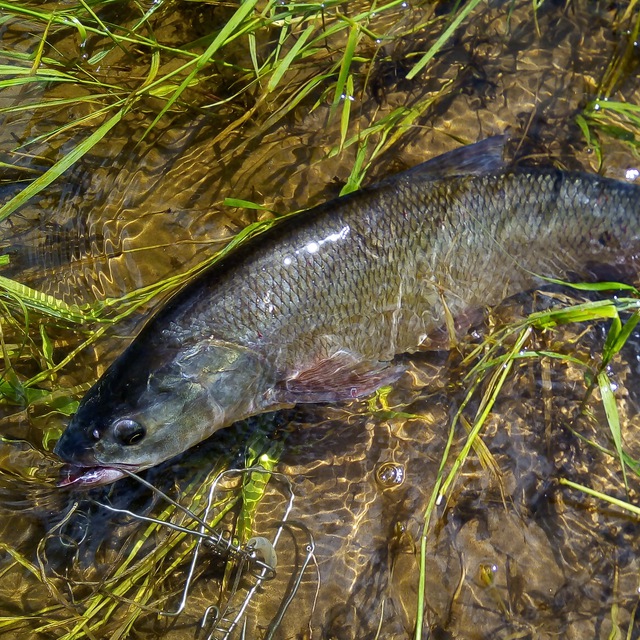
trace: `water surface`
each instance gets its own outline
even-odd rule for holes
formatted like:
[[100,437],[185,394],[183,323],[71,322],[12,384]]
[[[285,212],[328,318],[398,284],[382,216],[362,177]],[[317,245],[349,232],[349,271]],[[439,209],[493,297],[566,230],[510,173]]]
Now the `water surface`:
[[[256,510],[254,532],[273,541],[280,522],[277,576],[252,592],[257,579],[246,572],[237,583],[224,544],[201,550],[184,612],[177,619],[156,614],[176,610],[189,572],[194,540],[105,509],[104,504],[186,524],[189,519],[167,511],[167,503],[132,479],[84,495],[55,488],[57,465],[48,453],[68,419],[69,406],[125,346],[158,297],[106,333],[40,388],[60,390],[60,403],[5,404],[0,451],[1,508],[0,636],[45,638],[194,637],[207,607],[215,604],[228,620],[200,631],[201,637],[240,637],[245,624],[247,638],[410,639],[415,632],[420,546],[425,514],[454,415],[469,393],[467,354],[495,327],[559,299],[528,294],[478,321],[463,344],[451,350],[414,356],[409,372],[385,397],[336,406],[308,407],[254,419],[145,474],[147,480],[190,508],[203,510],[208,483],[221,468],[244,466],[248,441],[278,457],[276,472]],[[582,323],[532,335],[524,347],[569,354],[590,364],[585,368],[552,357],[523,359],[515,365],[481,435],[484,449],[474,449],[445,504],[438,505],[427,532],[423,638],[639,638],[638,518],[558,483],[565,478],[637,504],[638,477],[629,472],[626,492],[598,392],[588,395],[590,372],[596,371],[609,325]],[[233,99],[252,56],[246,40],[240,40],[204,71],[204,77],[143,141],[142,133],[165,102],[150,96],[59,180],[1,223],[0,242],[10,261],[0,274],[71,304],[96,303],[187,271],[249,224],[338,196],[357,158],[357,142],[340,152],[341,119],[322,83],[283,118],[268,120],[280,106],[275,95],[262,105],[258,87]],[[596,96],[615,60],[626,55],[623,72],[613,84],[609,99],[638,105],[637,54],[630,43],[638,15],[633,5],[584,2],[545,1],[534,14],[531,2],[481,3],[425,69],[412,81],[405,75],[448,25],[450,3],[400,3],[369,21],[370,32],[385,38],[362,38],[354,71],[352,103],[348,136],[364,136],[368,128],[401,106],[418,109],[421,115],[373,161],[365,179],[369,183],[465,143],[506,132],[512,136],[510,151],[530,161],[595,171],[617,178],[633,177],[638,161],[615,128],[599,131],[604,163],[575,119]],[[98,103],[81,102],[38,111],[1,112],[0,147],[3,161],[40,172],[95,128],[31,144],[26,155],[19,145],[96,109]],[[152,60],[147,49],[113,47],[108,38],[91,35],[83,42],[74,28],[55,28],[48,35],[44,55],[121,87],[147,76]],[[180,2],[161,7],[151,21],[154,38],[166,46],[180,46],[215,32],[236,10],[233,4]],[[640,339],[635,333],[610,368],[628,454],[638,460],[638,368]],[[4,381],[25,380],[43,367],[19,329],[25,318],[4,308],[2,331],[16,370],[5,370]],[[97,88],[35,83],[0,90],[0,106],[91,95]],[[47,25],[27,15],[2,21],[3,52],[35,52]],[[347,30],[327,40],[287,81],[300,83],[334,69],[347,45]],[[79,328],[48,320],[43,323],[57,363],[98,326]],[[94,6],[102,20],[132,26],[153,4],[121,2]],[[330,6],[318,30],[370,7],[361,1]],[[278,31],[260,32],[255,51],[262,60],[277,46]],[[2,202],[11,197],[24,172],[3,168]],[[245,476],[223,478],[216,499],[234,497]],[[257,202],[268,210],[233,208],[223,203],[229,197]],[[229,532],[237,521],[238,504],[215,526]],[[464,411],[470,423],[478,407],[485,381]],[[460,425],[453,438],[452,457],[464,446],[466,431]],[[37,313],[31,315],[33,341],[42,341]],[[160,71],[176,67],[175,57],[162,53]],[[252,117],[228,130],[247,111]],[[297,38],[307,23],[292,26]],[[85,614],[90,630],[77,621]]]

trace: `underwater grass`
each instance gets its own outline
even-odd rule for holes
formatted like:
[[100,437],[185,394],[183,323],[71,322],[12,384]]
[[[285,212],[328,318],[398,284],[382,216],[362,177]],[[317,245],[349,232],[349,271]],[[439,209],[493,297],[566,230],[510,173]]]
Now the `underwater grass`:
[[598,170],[602,169],[602,155],[600,136],[620,141],[629,148],[636,158],[640,158],[640,111],[639,106],[625,100],[620,91],[621,84],[634,72],[637,44],[640,33],[640,15],[637,11],[637,2],[633,0],[615,22],[616,29],[623,35],[616,50],[612,52],[609,62],[598,83],[592,89],[593,99],[588,101],[581,111],[575,116],[575,121],[582,132],[588,146],[594,150],[598,159]]
[[601,162],[601,152],[598,137],[594,134],[598,132],[603,133],[612,138],[620,141],[630,148],[636,157],[640,157],[640,106],[618,101],[598,99],[588,103],[583,112],[576,117],[577,122],[586,138],[588,144],[595,149]]
[[[164,494],[159,495],[168,505],[153,518],[102,503],[102,507],[147,525],[136,529],[124,543],[119,557],[108,574],[93,586],[92,593],[79,602],[68,613],[73,615],[60,616],[69,605],[58,587],[59,583],[71,585],[67,576],[50,577],[45,570],[46,560],[45,546],[48,540],[56,536],[78,508],[77,502],[61,521],[40,543],[38,553],[40,568],[29,565],[31,571],[50,588],[61,607],[42,610],[28,619],[50,619],[35,629],[35,634],[67,630],[57,637],[63,640],[74,640],[108,633],[110,637],[126,637],[140,616],[157,615],[167,618],[175,617],[184,610],[192,583],[205,568],[196,564],[197,553],[203,542],[209,540],[218,547],[222,557],[241,542],[240,536],[250,533],[239,517],[250,518],[267,487],[271,474],[264,464],[272,468],[278,460],[275,450],[264,451],[264,443],[255,438],[246,462],[259,462],[260,466],[247,466],[237,490],[222,489],[219,497],[216,488],[221,475],[228,467],[230,461],[220,457],[203,479],[201,471],[183,491],[183,507]],[[241,504],[241,509],[236,524],[237,530],[227,538],[216,529],[231,511]],[[187,578],[182,585],[174,577],[184,571],[188,567]],[[26,562],[18,554],[17,561]],[[226,565],[232,570],[234,561]],[[7,617],[7,625],[13,621]]]

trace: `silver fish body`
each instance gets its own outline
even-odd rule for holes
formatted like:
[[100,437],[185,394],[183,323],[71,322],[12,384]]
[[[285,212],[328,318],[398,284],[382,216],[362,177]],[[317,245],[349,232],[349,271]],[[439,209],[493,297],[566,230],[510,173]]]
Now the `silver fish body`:
[[253,414],[301,402],[330,402],[366,395],[403,373],[393,357],[422,348],[446,321],[536,286],[543,278],[592,277],[593,265],[632,264],[640,250],[640,187],[590,174],[535,168],[504,169],[501,158],[502,140],[490,139],[437,158],[381,184],[291,217],[236,251],[189,284],[149,321],[135,340],[88,393],[55,449],[60,458],[83,469],[62,483],[94,484],[112,480],[120,469],[140,470],[176,455],[227,425]]

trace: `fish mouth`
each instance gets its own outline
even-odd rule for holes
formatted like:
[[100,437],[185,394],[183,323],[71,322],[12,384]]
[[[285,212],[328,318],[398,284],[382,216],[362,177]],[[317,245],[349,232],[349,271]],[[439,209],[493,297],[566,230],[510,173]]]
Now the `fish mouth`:
[[102,485],[109,484],[127,476],[129,472],[135,472],[139,468],[134,465],[123,465],[120,467],[98,466],[85,466],[74,464],[64,464],[60,471],[60,478],[57,483],[57,487],[64,487],[73,486],[73,488],[91,488]]

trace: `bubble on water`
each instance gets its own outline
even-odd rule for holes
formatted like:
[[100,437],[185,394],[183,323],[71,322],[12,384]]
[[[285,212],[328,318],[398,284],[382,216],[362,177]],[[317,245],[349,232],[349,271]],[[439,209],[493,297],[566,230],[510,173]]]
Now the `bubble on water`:
[[385,462],[377,466],[375,473],[375,478],[377,483],[384,488],[389,488],[401,485],[404,481],[405,477],[405,470],[403,465],[393,462]]

